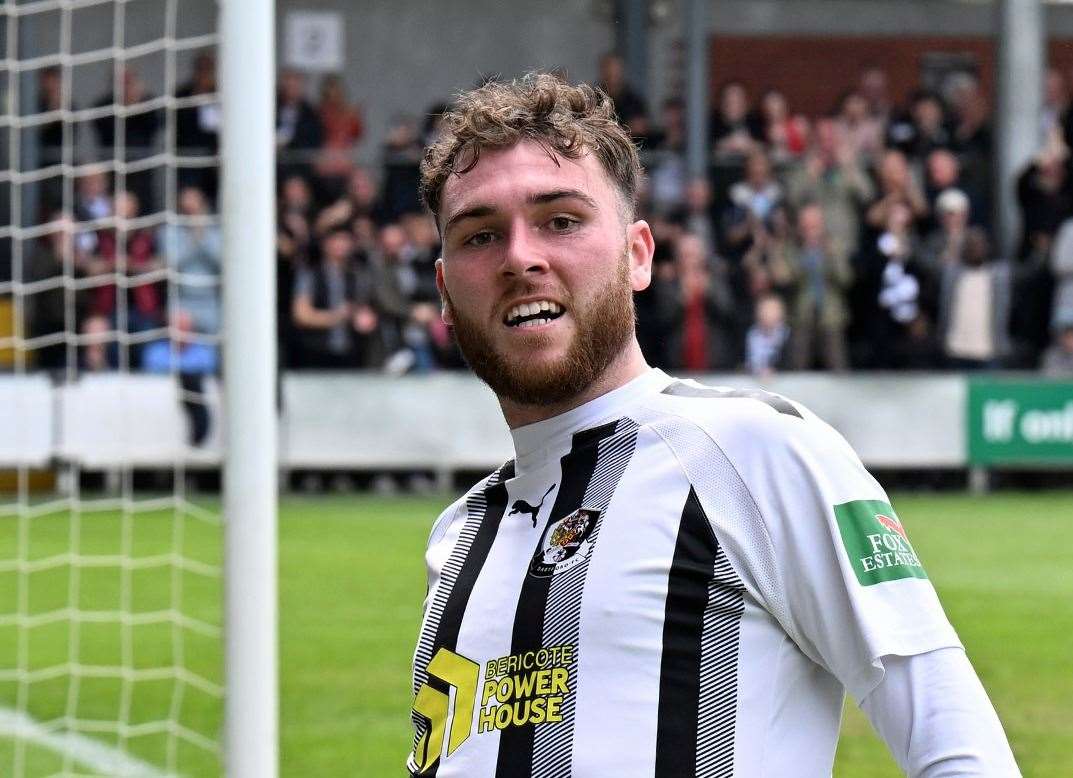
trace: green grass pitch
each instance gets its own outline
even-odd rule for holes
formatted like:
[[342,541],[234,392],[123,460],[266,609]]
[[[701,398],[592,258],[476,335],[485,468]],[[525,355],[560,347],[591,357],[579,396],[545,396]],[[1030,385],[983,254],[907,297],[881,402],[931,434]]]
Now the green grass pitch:
[[[429,526],[446,499],[286,498],[280,514],[281,754],[283,776],[397,776],[409,744],[409,665],[425,586],[422,553]],[[1025,776],[1067,776],[1073,764],[1073,672],[1073,545],[1068,542],[1073,501],[1069,493],[974,496],[896,495],[894,502],[1003,721]],[[120,662],[125,655],[137,666],[181,665],[211,679],[220,680],[219,646],[185,631],[180,642],[170,626],[133,627],[125,639],[116,628],[82,629],[79,661]],[[125,691],[117,680],[84,679],[73,704],[79,720],[108,720],[124,709],[131,724],[163,718],[174,703],[174,681],[136,681]],[[863,717],[850,703],[845,718],[834,775],[848,778],[901,775]],[[130,573],[128,609],[147,614],[169,606],[176,580],[168,566]],[[83,609],[112,608],[122,595],[122,573],[105,568],[80,570],[78,598]],[[152,555],[172,546],[174,526],[168,516],[138,515],[126,538],[131,555]],[[30,574],[29,613],[41,613],[64,605],[72,595],[69,568]],[[70,519],[60,514],[31,519],[28,539],[31,558],[38,559],[69,550]],[[184,572],[182,612],[215,623],[219,621],[218,580]],[[28,688],[29,711],[39,722],[55,719],[71,707],[69,681],[61,678],[36,682]],[[69,630],[64,625],[35,627],[28,643],[30,668],[46,667],[70,656]],[[83,553],[110,553],[123,536],[123,519],[114,515],[86,515],[79,529]],[[214,733],[220,725],[220,704],[209,695],[187,690],[178,708],[178,721],[198,732]],[[187,518],[182,539],[185,557],[214,565],[220,554],[218,529]],[[200,750],[186,745],[173,755],[180,774],[215,775],[215,763]],[[127,748],[149,762],[165,764],[167,737],[151,734],[127,739]],[[63,760],[47,748],[25,749],[27,776],[59,773]],[[0,517],[0,560],[12,559],[18,548],[18,521]],[[12,627],[0,627],[0,671],[15,667],[19,639]],[[0,574],[0,615],[16,610],[18,586],[11,572]],[[0,775],[11,774],[14,742],[0,737]],[[16,706],[18,683],[0,681],[0,708]],[[108,742],[108,734],[88,734]]]

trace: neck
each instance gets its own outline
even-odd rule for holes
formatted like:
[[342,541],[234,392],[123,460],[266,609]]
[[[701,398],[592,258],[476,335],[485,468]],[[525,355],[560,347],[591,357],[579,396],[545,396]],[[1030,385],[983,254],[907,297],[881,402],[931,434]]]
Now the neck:
[[627,346],[587,388],[570,399],[555,404],[543,405],[520,404],[503,397],[498,397],[506,423],[512,429],[548,419],[578,407],[622,386],[646,372],[649,367],[642,354],[636,338],[632,338]]

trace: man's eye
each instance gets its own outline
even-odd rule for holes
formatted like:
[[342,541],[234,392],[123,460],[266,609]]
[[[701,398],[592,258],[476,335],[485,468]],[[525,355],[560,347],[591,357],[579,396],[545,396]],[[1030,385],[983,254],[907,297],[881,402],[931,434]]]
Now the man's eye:
[[494,234],[490,231],[481,231],[474,234],[464,241],[464,245],[478,247],[488,245],[494,238]]
[[578,220],[571,217],[563,216],[556,216],[551,219],[548,224],[554,232],[566,232],[572,229],[579,223]]

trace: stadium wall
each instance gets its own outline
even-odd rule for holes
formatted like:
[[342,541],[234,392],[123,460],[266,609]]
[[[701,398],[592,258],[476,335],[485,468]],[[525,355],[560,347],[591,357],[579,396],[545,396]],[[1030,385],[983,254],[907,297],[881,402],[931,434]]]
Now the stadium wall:
[[468,0],[448,3],[431,0],[367,0],[357,4],[346,0],[321,0],[314,9],[304,0],[283,0],[277,4],[277,37],[280,66],[287,66],[285,42],[289,14],[302,11],[335,12],[343,20],[346,64],[343,73],[351,97],[362,107],[367,124],[367,136],[361,147],[365,163],[378,162],[381,144],[392,117],[398,114],[422,115],[433,104],[444,101],[488,75],[514,76],[533,68],[563,68],[573,80],[594,80],[599,55],[613,47],[613,37],[608,18],[595,12],[592,0],[530,0],[525,3],[503,3],[496,0]]
[[[396,378],[377,374],[304,372],[285,375],[282,380],[281,465],[289,469],[426,469],[445,472],[496,467],[512,455],[510,439],[493,395],[468,373]],[[166,376],[106,374],[86,376],[70,387],[54,387],[42,376],[0,376],[0,428],[15,432],[0,438],[0,468],[50,466],[56,462],[79,461],[85,469],[106,469],[127,463],[143,468],[170,467],[177,459],[189,466],[216,466],[219,462],[221,424],[219,390],[213,381],[206,389],[213,429],[205,445],[197,449],[185,446],[186,425],[176,383]],[[785,374],[762,386],[800,401],[845,434],[867,465],[882,468],[955,468],[967,466],[966,424],[967,380],[958,375],[863,374],[841,377],[822,374]],[[702,376],[703,383],[744,388],[760,387],[752,378],[740,375]]]
[[[391,117],[400,113],[419,114],[474,82],[483,74],[497,73],[511,77],[531,68],[564,68],[573,80],[595,79],[598,56],[615,44],[610,2],[587,0],[532,0],[526,3],[501,3],[494,0],[465,0],[447,3],[432,0],[371,0],[355,4],[342,0],[322,0],[313,7],[305,0],[281,0],[277,4],[279,46],[283,46],[288,14],[297,11],[331,11],[340,14],[345,27],[345,66],[343,74],[351,97],[363,107],[368,130],[360,152],[366,163],[375,164]],[[723,0],[711,3],[708,15],[711,36],[928,36],[940,31],[948,37],[991,37],[996,25],[993,4],[947,0]],[[681,0],[653,4],[653,22],[649,30],[649,79],[645,87],[651,106],[657,106],[663,97],[681,91]],[[1073,38],[1073,7],[1051,3],[1046,10],[1046,30],[1052,38]]]

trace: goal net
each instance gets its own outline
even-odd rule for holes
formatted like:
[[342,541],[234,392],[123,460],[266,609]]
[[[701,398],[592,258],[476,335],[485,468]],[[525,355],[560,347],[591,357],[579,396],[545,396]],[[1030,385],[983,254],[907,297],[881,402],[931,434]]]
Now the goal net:
[[216,215],[219,106],[215,83],[217,5],[211,0],[9,0],[0,4],[1,93],[0,159],[0,776],[101,775],[209,775],[218,773],[223,709],[220,499],[212,491],[220,457],[220,225]]

